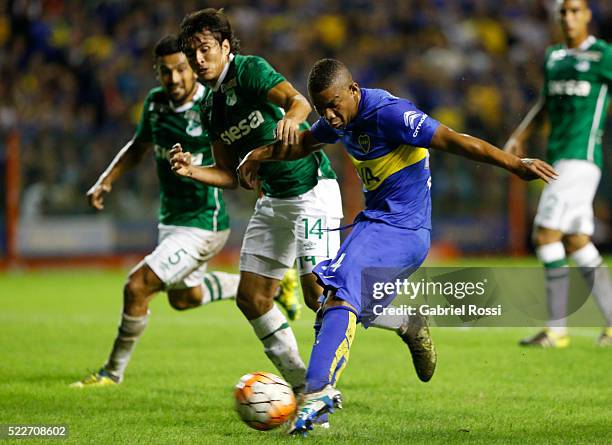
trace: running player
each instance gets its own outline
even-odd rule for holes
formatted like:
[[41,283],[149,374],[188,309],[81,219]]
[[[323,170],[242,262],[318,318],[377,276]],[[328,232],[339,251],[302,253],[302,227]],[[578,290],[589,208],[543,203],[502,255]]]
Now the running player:
[[[213,162],[208,134],[200,121],[200,106],[209,93],[208,89],[199,83],[185,56],[181,51],[176,36],[166,36],[158,42],[154,50],[156,74],[161,86],[151,90],[146,98],[141,119],[133,139],[125,145],[87,194],[92,206],[99,210],[103,209],[103,194],[110,192],[115,180],[139,163],[150,150],[154,151],[160,187],[159,245],[132,270],[124,287],[124,305],[118,332],[110,355],[104,367],[71,386],[86,387],[114,385],[121,382],[127,365],[138,339],[142,334],[148,322],[149,314],[148,305],[157,292],[166,291],[171,306],[178,310],[190,309],[218,300],[235,298],[239,276],[218,271],[206,272],[207,262],[222,249],[229,235],[229,222],[221,190],[181,178],[172,173],[168,159],[169,148],[178,140],[193,151],[192,162],[196,165],[207,165]],[[287,279],[284,283],[281,302],[290,308],[297,300],[293,292],[298,282]]]
[[550,320],[546,329],[520,341],[520,345],[526,346],[563,348],[569,345],[566,323],[569,286],[568,255],[578,266],[605,318],[606,327],[598,338],[598,345],[612,346],[612,288],[607,269],[599,252],[591,240],[594,228],[592,203],[600,180],[603,159],[602,138],[609,98],[609,87],[612,81],[612,48],[605,42],[589,35],[588,27],[592,14],[586,0],[562,0],[557,2],[558,17],[565,40],[565,44],[557,44],[547,48],[544,66],[544,84],[538,101],[509,139],[504,149],[521,157],[525,152],[524,144],[538,122],[547,117],[551,125],[547,151],[548,160],[560,174],[559,179],[545,187],[541,195],[534,223],[533,237],[538,258],[545,267],[546,289]]
[[306,391],[290,433],[305,434],[317,419],[340,405],[340,393],[334,386],[346,365],[357,321],[369,326],[377,306],[385,307],[395,295],[377,301],[368,286],[362,286],[362,280],[371,280],[373,274],[376,280],[392,282],[398,275],[406,276],[418,268],[427,255],[430,243],[431,214],[429,159],[427,147],[462,155],[475,160],[500,166],[526,179],[542,178],[547,181],[554,177],[554,170],[547,164],[537,159],[522,159],[504,152],[486,142],[468,135],[456,133],[419,110],[409,101],[395,97],[383,90],[359,88],[344,64],[334,59],[323,59],[316,63],[310,73],[308,81],[309,94],[321,118],[309,130],[300,134],[300,144],[289,146],[271,145],[254,150],[246,161],[241,164],[239,173],[247,183],[252,182],[256,171],[271,159],[297,159],[321,149],[323,143],[343,142],[362,180],[365,191],[366,207],[355,219],[352,232],[345,240],[335,258],[319,263],[313,271],[324,286],[323,316],[321,328],[314,344],[306,376]]

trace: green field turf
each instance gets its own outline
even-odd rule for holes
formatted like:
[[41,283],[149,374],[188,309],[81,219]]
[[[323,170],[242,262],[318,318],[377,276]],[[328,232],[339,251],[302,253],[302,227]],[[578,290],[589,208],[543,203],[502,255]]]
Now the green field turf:
[[[80,271],[0,273],[0,424],[19,423],[68,424],[70,436],[65,442],[83,444],[194,444],[339,443],[480,444],[596,444],[612,443],[612,349],[599,349],[594,344],[598,329],[574,329],[571,347],[565,350],[526,350],[516,347],[517,340],[535,329],[470,329],[434,328],[433,333],[439,352],[438,370],[431,383],[423,384],[416,378],[405,345],[392,333],[358,328],[350,362],[339,386],[344,395],[344,409],[333,415],[331,430],[317,431],[306,439],[286,437],[281,430],[257,433],[240,422],[233,409],[232,387],[243,373],[259,370],[274,371],[250,328],[232,302],[221,302],[183,313],[172,311],[162,294],[153,301],[150,325],[140,341],[121,387],[84,390],[71,389],[66,386],[102,364],[110,349],[119,316],[125,271]],[[304,356],[308,356],[312,339],[312,317],[309,313],[294,326]],[[23,443],[63,443],[63,441],[29,440]]]

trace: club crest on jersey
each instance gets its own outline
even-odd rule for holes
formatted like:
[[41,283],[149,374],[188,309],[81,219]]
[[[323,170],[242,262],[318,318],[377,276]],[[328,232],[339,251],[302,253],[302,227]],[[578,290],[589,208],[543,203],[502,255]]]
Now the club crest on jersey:
[[365,134],[362,134],[358,136],[358,141],[359,145],[364,153],[370,152],[369,151],[371,147],[371,144],[369,135]]
[[234,89],[230,89],[226,91],[225,92],[226,98],[226,102],[227,106],[234,106],[237,102],[237,97]]
[[187,121],[186,133],[190,136],[194,137],[198,137],[202,135],[203,131],[199,114],[197,111],[190,110],[185,113],[185,117]]
[[586,60],[580,60],[582,61],[578,61],[575,65],[575,69],[580,72],[585,72],[589,71],[590,67],[590,62]]
[[194,137],[198,137],[202,135],[203,132],[202,127],[199,122],[192,121],[188,121],[188,124],[186,129],[186,133],[190,136]]

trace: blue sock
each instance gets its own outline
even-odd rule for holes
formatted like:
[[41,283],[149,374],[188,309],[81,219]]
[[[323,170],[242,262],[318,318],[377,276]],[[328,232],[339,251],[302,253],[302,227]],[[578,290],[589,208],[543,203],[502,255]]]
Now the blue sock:
[[322,321],[322,308],[319,308],[316,313],[315,317],[315,321],[313,326],[314,330],[314,336],[315,342],[317,338],[321,329]]
[[321,327],[313,346],[306,377],[306,392],[317,392],[329,384],[334,385],[347,363],[351,344],[354,338],[357,318],[355,312],[344,306],[336,306],[326,310],[323,316]]

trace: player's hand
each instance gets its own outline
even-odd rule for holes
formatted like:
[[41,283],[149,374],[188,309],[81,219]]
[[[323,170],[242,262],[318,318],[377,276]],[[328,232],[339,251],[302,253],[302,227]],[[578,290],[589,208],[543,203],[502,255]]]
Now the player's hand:
[[503,148],[504,151],[519,157],[524,157],[526,154],[526,148],[524,142],[518,140],[512,136],[506,143]]
[[299,140],[299,123],[293,119],[285,117],[279,121],[278,121],[276,129],[276,140],[281,142],[283,146],[294,145],[298,144]]
[[260,181],[258,177],[258,173],[260,166],[260,162],[251,160],[246,156],[239,165],[236,171],[239,183],[244,189],[250,190],[259,189]]
[[104,207],[104,203],[103,194],[110,192],[112,188],[111,184],[103,181],[98,181],[87,191],[86,195],[88,199],[90,205],[97,210],[102,210]]
[[187,177],[192,176],[192,158],[191,153],[187,152],[183,152],[182,147],[178,142],[172,148],[169,153],[169,158],[171,166],[172,171],[178,175]]
[[516,174],[522,179],[527,181],[537,179],[541,179],[548,183],[557,178],[558,174],[551,165],[539,159],[527,158],[521,158],[519,163],[514,172]]

